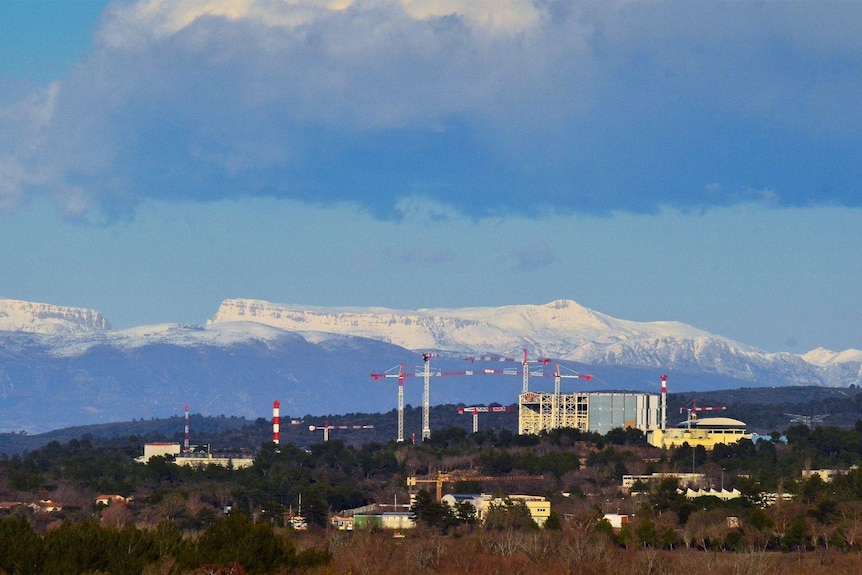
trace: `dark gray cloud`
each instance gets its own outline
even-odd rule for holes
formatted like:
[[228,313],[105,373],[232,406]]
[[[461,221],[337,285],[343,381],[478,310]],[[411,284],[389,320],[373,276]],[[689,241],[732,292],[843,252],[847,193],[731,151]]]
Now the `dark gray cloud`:
[[143,198],[202,201],[246,195],[291,198],[314,204],[354,202],[380,217],[397,217],[399,201],[417,195],[473,216],[515,213],[653,211],[663,204],[695,209],[756,199],[780,205],[859,204],[862,103],[862,45],[854,31],[862,7],[852,3],[583,3],[515,0],[490,4],[463,2],[402,3],[393,1],[324,3],[247,2],[143,2],[113,5],[104,15],[93,52],[48,90],[5,98],[0,117],[0,208],[8,209],[33,194],[54,194],[71,214],[129,215]]

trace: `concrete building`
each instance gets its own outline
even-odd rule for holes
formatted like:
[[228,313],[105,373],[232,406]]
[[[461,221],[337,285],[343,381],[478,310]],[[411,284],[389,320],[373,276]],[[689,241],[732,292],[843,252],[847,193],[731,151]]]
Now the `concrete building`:
[[484,514],[487,506],[491,499],[491,496],[486,494],[446,494],[441,498],[441,502],[446,504],[450,507],[455,508],[456,504],[465,502],[470,504],[476,509],[476,519],[480,522],[484,520]]
[[851,471],[858,469],[858,466],[854,465],[847,469],[806,469],[802,470],[801,475],[802,479],[807,480],[814,476],[818,476],[824,483],[832,482],[836,477],[847,474]]
[[204,467],[210,465],[215,465],[225,467],[231,467],[235,469],[250,467],[254,462],[254,456],[243,454],[222,454],[202,453],[192,453],[187,455],[181,455],[175,458],[174,462],[178,465],[193,467]]
[[144,449],[143,456],[138,460],[147,464],[150,458],[157,456],[176,456],[180,454],[181,446],[179,443],[172,443],[159,442],[155,443],[148,443],[144,445]]
[[192,451],[188,453],[181,453],[181,447],[179,443],[146,443],[144,447],[144,454],[136,460],[143,463],[148,463],[151,458],[156,456],[171,457],[176,465],[195,467],[204,467],[208,465],[217,465],[226,467],[241,468],[252,466],[254,459],[252,455],[244,454],[214,454],[210,452]]
[[554,393],[528,391],[519,395],[519,434],[534,434],[561,428],[571,428],[603,434],[615,428],[632,428],[644,432],[650,445],[663,448],[677,447],[687,443],[692,447],[702,446],[710,450],[717,444],[732,444],[744,439],[751,439],[744,422],[726,417],[697,418],[696,409],[690,413],[690,419],[676,428],[667,429],[667,375],[662,375],[661,380],[661,394],[629,392],[602,392],[561,394],[558,387]]
[[741,492],[736,489],[730,490],[722,489],[718,490],[710,488],[711,489],[694,489],[688,488],[683,495],[688,499],[694,499],[700,497],[709,496],[716,497],[721,500],[724,501],[741,497]]
[[354,528],[354,516],[346,516],[334,515],[330,520],[331,525],[338,530],[343,531],[352,531]]
[[94,504],[99,505],[108,506],[112,504],[125,504],[131,500],[131,498],[127,498],[121,495],[117,494],[102,494],[94,498]]
[[659,427],[660,407],[660,396],[656,394],[629,392],[605,392],[562,394],[543,392],[527,392],[519,395],[519,434],[534,434],[559,428],[571,428],[604,434],[615,428],[631,428],[640,430],[645,432]]
[[669,477],[676,479],[681,486],[687,486],[697,488],[707,485],[705,474],[699,473],[669,472],[658,472],[653,474],[641,475],[623,475],[621,486],[624,491],[630,491],[635,484],[639,482],[651,486],[660,482],[664,479]]
[[744,422],[726,417],[711,417],[699,419],[691,419],[680,424],[680,426],[664,430],[660,429],[654,429],[647,432],[647,441],[654,446],[664,448],[673,448],[687,444],[691,447],[701,446],[708,450],[712,450],[716,444],[731,444],[736,443],[743,439],[751,440],[752,434],[748,433]]
[[629,520],[629,515],[622,514],[616,513],[604,513],[603,519],[608,521],[613,529],[617,531],[621,530],[623,526],[628,524]]
[[380,513],[358,513],[353,516],[353,525],[354,529],[370,528],[375,527],[381,529],[387,529],[398,530],[414,528],[416,525],[414,515],[410,512],[384,512]]
[[551,511],[551,502],[541,496],[523,495],[509,495],[504,498],[495,498],[490,500],[485,507],[485,514],[492,508],[497,506],[504,507],[512,503],[522,503],[527,509],[531,517],[539,527],[543,527],[549,516]]

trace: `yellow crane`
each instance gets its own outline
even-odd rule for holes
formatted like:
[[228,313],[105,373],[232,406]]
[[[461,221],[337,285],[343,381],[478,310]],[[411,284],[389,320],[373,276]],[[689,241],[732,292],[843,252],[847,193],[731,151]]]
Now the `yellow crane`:
[[452,483],[460,481],[495,482],[496,481],[520,481],[543,480],[545,475],[522,475],[500,476],[481,476],[467,473],[449,472],[439,472],[433,477],[426,477],[422,478],[414,476],[407,476],[407,487],[411,488],[423,483],[432,483],[436,485],[436,502],[442,501],[442,489],[444,483]]

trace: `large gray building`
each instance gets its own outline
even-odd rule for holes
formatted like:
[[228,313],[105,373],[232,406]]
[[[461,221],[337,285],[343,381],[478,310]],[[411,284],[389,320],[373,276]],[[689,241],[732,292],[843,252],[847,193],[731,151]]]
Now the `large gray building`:
[[614,428],[632,428],[646,431],[659,428],[661,415],[660,396],[656,394],[629,392],[603,392],[563,394],[559,393],[527,392],[519,395],[519,434],[536,434],[558,428],[572,428],[604,434]]

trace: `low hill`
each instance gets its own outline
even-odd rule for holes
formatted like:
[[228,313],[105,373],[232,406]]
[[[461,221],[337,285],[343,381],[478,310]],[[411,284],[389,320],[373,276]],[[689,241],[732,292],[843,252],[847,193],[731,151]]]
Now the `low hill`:
[[[672,425],[685,419],[685,411],[694,398],[699,406],[725,406],[727,415],[746,422],[750,431],[761,434],[784,430],[799,423],[794,421],[795,416],[823,416],[823,425],[851,428],[862,418],[862,388],[841,389],[812,386],[779,388],[745,388],[689,393],[672,393],[668,395],[668,424]],[[22,432],[0,434],[0,455],[8,456],[36,449],[52,441],[63,443],[81,438],[105,441],[124,441],[132,435],[140,442],[163,441],[183,442],[184,418],[176,417],[130,421],[64,428],[40,434],[29,434]],[[323,441],[322,430],[310,431],[309,426],[340,426],[373,425],[373,429],[332,429],[329,438],[349,444],[386,443],[397,436],[397,415],[395,409],[385,413],[354,413],[282,418],[280,440],[303,448]],[[249,419],[233,416],[207,417],[193,413],[190,417],[191,444],[210,444],[213,450],[255,449],[272,438],[271,420],[265,418]],[[458,413],[456,404],[432,406],[431,415],[432,431],[453,427],[472,431],[472,415]],[[507,430],[516,434],[518,417],[517,411],[480,415],[479,430]],[[408,405],[405,409],[405,428],[407,441],[420,435],[422,414],[421,408]]]

